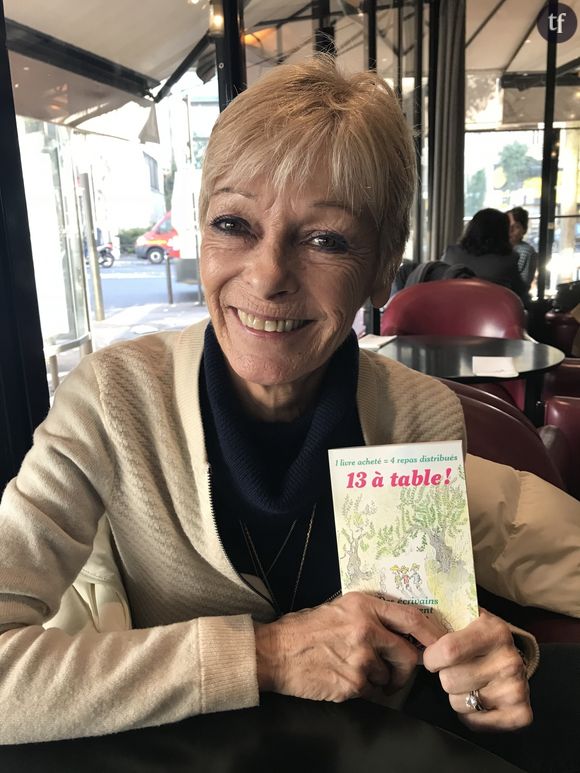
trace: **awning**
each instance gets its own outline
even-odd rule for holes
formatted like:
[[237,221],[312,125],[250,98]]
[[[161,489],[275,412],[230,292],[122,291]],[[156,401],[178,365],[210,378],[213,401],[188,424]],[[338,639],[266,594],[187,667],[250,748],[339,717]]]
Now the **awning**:
[[17,113],[69,125],[78,125],[85,119],[119,107],[130,101],[145,105],[151,103],[162,82],[172,74],[207,30],[208,2],[189,3],[184,0],[120,0],[106,3],[101,0],[25,0],[5,0],[4,5],[7,24],[7,37]]
[[[212,74],[213,60],[208,34],[209,0],[81,0],[4,0],[16,110],[20,114],[73,126],[132,101],[149,106],[163,84],[194,50],[196,57],[187,63],[206,77]],[[530,100],[508,98],[513,117],[524,122],[538,120],[536,95],[543,87],[532,77],[546,69],[546,45],[534,23],[546,0],[471,0],[468,4],[466,66],[468,75],[507,78],[504,88],[530,94]],[[313,48],[313,24],[310,5],[302,0],[249,0],[244,11],[248,76],[250,82],[278,61],[305,57]],[[364,27],[357,0],[331,0],[331,11],[340,63],[349,70],[364,69]],[[396,54],[397,10],[383,6],[379,0],[377,58],[379,72],[393,73]],[[580,68],[580,29],[569,41],[558,45],[559,86],[574,89]],[[404,53],[404,75],[412,77],[415,45],[413,7],[403,7]],[[580,16],[580,0],[567,0],[567,4]],[[424,55],[424,75],[427,71],[428,57]]]

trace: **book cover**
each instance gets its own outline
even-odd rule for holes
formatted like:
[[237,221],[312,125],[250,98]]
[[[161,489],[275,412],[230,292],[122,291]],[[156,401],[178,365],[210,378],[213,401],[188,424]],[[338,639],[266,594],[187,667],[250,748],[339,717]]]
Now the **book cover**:
[[344,593],[355,590],[376,593],[389,600],[418,606],[425,614],[433,615],[449,630],[461,629],[478,617],[478,610],[462,448],[461,441],[439,442],[359,447],[329,450],[329,459],[342,589]]

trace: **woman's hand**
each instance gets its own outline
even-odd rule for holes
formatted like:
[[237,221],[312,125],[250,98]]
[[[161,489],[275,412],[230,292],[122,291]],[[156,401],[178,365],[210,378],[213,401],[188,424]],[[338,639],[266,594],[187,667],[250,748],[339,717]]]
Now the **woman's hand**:
[[[482,609],[479,618],[461,631],[446,634],[426,649],[423,655],[424,666],[431,672],[438,672],[443,689],[448,693],[451,706],[465,724],[474,730],[491,731],[514,730],[529,725],[533,718],[529,697],[529,691],[524,663],[513,642],[512,636],[506,623]],[[485,710],[476,710],[468,706],[466,700],[470,691],[478,690],[480,702]]]
[[355,697],[378,698],[401,688],[410,677],[419,659],[418,649],[400,634],[409,634],[426,647],[432,644],[445,632],[417,609],[410,606],[387,602],[367,594],[353,592],[315,608],[285,615],[273,623],[255,625],[259,690],[281,693],[309,699],[339,702]]

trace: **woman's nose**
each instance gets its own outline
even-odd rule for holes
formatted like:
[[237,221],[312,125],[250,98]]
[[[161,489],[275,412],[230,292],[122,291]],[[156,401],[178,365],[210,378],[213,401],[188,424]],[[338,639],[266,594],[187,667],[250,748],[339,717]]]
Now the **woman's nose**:
[[298,288],[298,283],[294,267],[294,261],[291,248],[280,243],[269,240],[262,240],[248,256],[245,273],[245,278],[256,296],[266,299],[295,292]]

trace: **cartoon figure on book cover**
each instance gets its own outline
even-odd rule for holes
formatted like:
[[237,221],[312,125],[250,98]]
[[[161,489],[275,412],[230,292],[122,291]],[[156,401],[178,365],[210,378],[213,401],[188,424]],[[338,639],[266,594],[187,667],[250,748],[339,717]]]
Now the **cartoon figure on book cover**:
[[[403,564],[400,566],[396,564],[390,567],[396,588],[400,591],[403,597],[411,598],[425,595],[421,574],[419,572],[419,564],[413,563],[410,568]],[[385,592],[387,590],[384,586],[383,573],[384,569],[380,576],[381,591]]]

